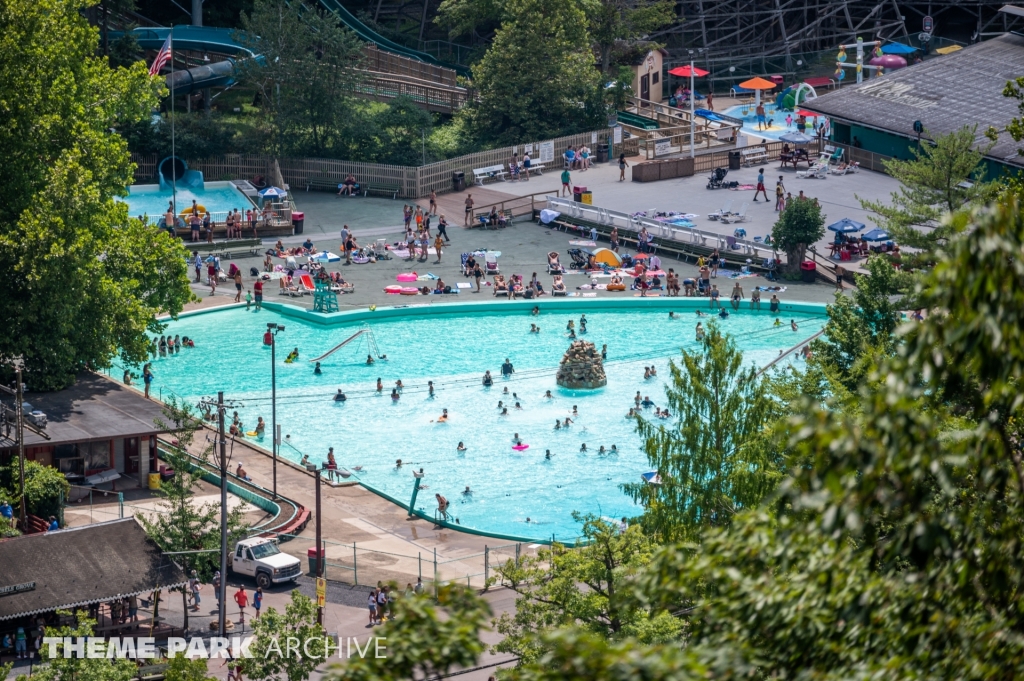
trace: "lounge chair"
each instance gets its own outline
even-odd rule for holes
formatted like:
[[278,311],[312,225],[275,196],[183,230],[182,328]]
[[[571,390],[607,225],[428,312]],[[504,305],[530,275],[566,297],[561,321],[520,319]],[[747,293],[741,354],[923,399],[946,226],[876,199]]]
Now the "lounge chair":
[[302,273],[298,275],[299,289],[300,291],[307,294],[312,294],[315,290],[315,286],[311,276],[307,273]]
[[747,219],[748,202],[742,202],[739,212],[727,215],[723,215],[720,219],[723,223],[729,224],[734,223],[745,222]]
[[294,279],[292,285],[288,285],[286,277],[279,280],[279,295],[287,295],[292,297],[296,297],[304,295]]
[[565,272],[564,268],[559,261],[559,254],[553,251],[548,253],[548,264],[547,269],[549,274],[561,274]]
[[829,171],[829,166],[826,164],[819,164],[814,165],[806,171],[797,171],[796,178],[807,179],[826,179]]
[[564,283],[563,278],[559,273],[553,276],[551,295],[554,296],[567,296],[567,291]]
[[721,218],[732,214],[731,207],[732,209],[732,200],[727,200],[722,208],[715,212],[707,214],[708,219],[714,221],[720,220]]
[[493,278],[494,294],[496,296],[500,294],[508,295],[508,286],[503,276],[502,275],[498,275]]
[[498,274],[500,270],[496,259],[492,260],[485,260],[485,274],[490,275]]

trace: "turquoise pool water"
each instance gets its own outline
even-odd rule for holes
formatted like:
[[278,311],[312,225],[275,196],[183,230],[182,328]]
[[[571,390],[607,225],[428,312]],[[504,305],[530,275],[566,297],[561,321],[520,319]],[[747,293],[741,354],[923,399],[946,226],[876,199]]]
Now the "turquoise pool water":
[[[326,460],[327,447],[333,447],[340,467],[363,466],[354,478],[407,504],[413,488],[413,468],[426,471],[417,506],[432,515],[437,492],[447,497],[461,525],[492,534],[567,541],[578,536],[573,510],[615,518],[640,512],[618,487],[650,470],[631,421],[625,418],[637,390],[664,406],[669,357],[677,357],[681,347],[694,348],[695,312],[680,301],[677,320],[668,318],[668,309],[596,309],[583,304],[540,314],[487,308],[471,312],[439,313],[374,320],[371,333],[388,360],[366,366],[367,342],[361,338],[322,361],[322,375],[315,375],[308,359],[322,354],[363,327],[362,322],[325,326],[267,310],[247,312],[244,307],[184,317],[168,326],[167,332],[194,338],[197,347],[153,362],[155,396],[174,394],[194,403],[218,390],[244,405],[238,410],[248,431],[261,415],[268,424],[265,448],[270,443],[270,350],[261,344],[267,321],[286,325],[277,346],[278,421],[287,437],[280,453],[297,463],[305,452],[314,463]],[[746,361],[761,366],[823,327],[824,313],[784,313],[782,327],[773,327],[774,314],[743,310],[720,323],[744,351]],[[554,374],[569,341],[565,330],[569,318],[578,324],[582,312],[588,319],[586,341],[608,345],[607,387],[593,391],[569,391],[556,386]],[[568,429],[553,430],[555,420],[570,416],[575,405],[579,415]],[[500,367],[507,356],[516,367],[512,380],[500,379]],[[400,378],[406,386],[399,402],[390,399],[390,389]],[[488,368],[496,378],[494,387],[483,388],[480,378]],[[514,433],[531,446],[523,452],[512,451]],[[659,378],[644,381],[644,366],[656,365]],[[296,346],[300,352],[299,362],[286,364],[284,358]],[[350,397],[344,404],[331,401],[338,387]],[[599,447],[617,445],[618,454],[598,454]],[[447,408],[451,419],[446,423],[431,422]],[[511,407],[507,416],[500,416],[499,399]],[[800,321],[799,333],[789,329],[789,318]],[[374,390],[378,376],[386,388],[382,395]],[[428,397],[427,381],[434,381],[436,396]],[[531,322],[540,325],[540,334],[528,333]],[[405,464],[400,470],[393,465],[400,457]],[[457,452],[460,440],[469,451]],[[468,484],[473,494],[461,494]]]
[[[176,193],[176,204],[178,213],[191,206],[193,199],[212,213],[213,220],[223,221],[227,213],[237,208],[243,213],[254,204],[239,190],[229,182],[206,182],[204,188],[187,189],[179,188]],[[129,195],[123,200],[128,204],[131,216],[148,215],[151,220],[156,220],[163,216],[174,193],[171,189],[163,190],[157,185],[132,185],[129,189]]]
[[[778,140],[780,136],[789,132],[797,132],[795,113],[777,110],[774,103],[765,103],[766,117],[774,123],[770,128],[758,130],[756,113],[754,106],[745,107],[741,105],[732,107],[724,111],[724,114],[743,120],[743,132],[771,140]],[[805,133],[814,137],[814,133],[810,126],[812,122],[820,125],[821,119],[816,119],[810,118]],[[793,124],[787,127],[785,118],[789,114],[793,116]],[[747,109],[747,115],[743,114],[743,109]]]

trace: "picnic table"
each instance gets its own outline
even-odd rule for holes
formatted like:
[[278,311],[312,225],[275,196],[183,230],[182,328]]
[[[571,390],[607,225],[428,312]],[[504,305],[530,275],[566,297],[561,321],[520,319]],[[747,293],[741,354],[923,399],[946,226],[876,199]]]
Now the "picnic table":
[[780,169],[784,168],[788,165],[792,165],[795,170],[801,162],[806,164],[809,169],[812,165],[813,161],[808,153],[804,150],[795,150],[787,154],[780,154]]

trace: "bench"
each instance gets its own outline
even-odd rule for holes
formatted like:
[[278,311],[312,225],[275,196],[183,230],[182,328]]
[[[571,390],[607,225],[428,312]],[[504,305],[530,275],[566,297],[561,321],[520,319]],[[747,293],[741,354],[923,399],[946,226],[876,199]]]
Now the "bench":
[[196,251],[202,254],[209,254],[226,258],[233,257],[233,254],[240,254],[261,255],[263,248],[263,239],[238,239],[234,240],[209,242],[191,242],[185,241],[184,244],[190,253]]
[[[529,173],[534,174],[543,175],[543,171],[545,168],[545,164],[534,164],[531,160],[531,165],[529,169]],[[523,173],[525,169],[523,167],[520,163],[520,173]]]
[[741,152],[741,157],[743,165],[748,167],[759,163],[767,163],[769,159],[765,148],[761,146],[755,146],[742,149]]
[[813,77],[811,78],[806,78],[803,82],[814,88],[825,87],[829,89],[832,89],[836,87],[836,82],[833,78],[827,77]]
[[[471,228],[475,227],[479,227],[491,229],[497,229],[499,225],[491,225],[488,223],[490,215],[490,211],[475,213]],[[504,217],[506,226],[512,222],[512,213],[511,209],[506,209],[498,211],[499,215]]]
[[401,189],[399,186],[375,184],[368,184],[360,186],[364,197],[370,192],[385,194],[391,194],[393,200],[397,198],[397,194]]
[[507,171],[504,165],[501,164],[477,169],[473,169],[474,179],[474,183],[478,186],[482,186],[485,179],[499,179],[505,182],[505,175],[507,175]]

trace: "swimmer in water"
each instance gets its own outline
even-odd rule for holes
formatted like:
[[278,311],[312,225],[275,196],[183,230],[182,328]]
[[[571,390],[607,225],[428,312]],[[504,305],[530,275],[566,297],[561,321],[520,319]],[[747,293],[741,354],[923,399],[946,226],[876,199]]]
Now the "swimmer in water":
[[395,384],[396,389],[400,392],[404,389],[404,385],[400,379],[396,381],[396,386]]
[[557,430],[561,429],[561,421],[557,419],[555,424],[554,429]]
[[599,448],[598,453],[600,454],[604,454],[605,452],[606,451],[604,446],[602,444]]
[[393,402],[397,402],[400,398],[400,396],[397,390],[393,388],[391,395],[391,400],[392,398]]
[[645,366],[644,379],[646,380],[650,378],[651,376],[649,367]]
[[332,401],[339,402],[343,402],[347,400],[347,397],[340,388],[337,393],[334,397]]
[[672,319],[676,319],[677,317],[677,316],[674,311],[670,311],[669,314],[669,318]]
[[550,390],[547,390],[544,396],[544,398],[549,399],[553,399],[553,396]]
[[457,451],[460,452],[465,452],[467,449],[463,442],[461,441],[460,441],[457,446]]
[[322,372],[320,362],[315,363],[314,373],[315,375],[319,375],[323,373]]
[[534,306],[532,310],[531,309],[531,314],[535,316],[539,314],[540,310],[539,311],[539,306]]
[[634,399],[636,406],[639,406],[642,400],[641,394],[639,390],[637,392]]
[[465,496],[473,495],[470,486],[467,485],[465,489],[462,494]]
[[781,326],[782,324],[781,320],[778,318],[777,317],[773,325],[775,327]]
[[650,374],[653,378],[657,376],[656,368],[653,364],[650,368]]
[[527,517],[525,521],[526,523],[530,523],[532,522],[530,517]]
[[518,397],[516,393],[514,392],[513,391],[512,396],[514,399],[518,399]]
[[575,331],[572,329],[570,329],[568,335],[569,339],[576,339],[577,337]]
[[300,464],[304,467],[309,463],[309,458],[308,454],[304,454],[301,460]]
[[395,467],[396,469],[400,469],[402,467],[403,463],[402,459],[397,459],[395,463]]
[[376,392],[381,393],[383,389],[383,386],[382,381],[380,377],[378,377],[376,385]]
[[551,454],[550,449],[547,449],[545,454],[545,458],[546,460],[550,460],[551,458]]
[[798,326],[795,320],[791,320],[790,324],[791,328],[794,332],[798,331]]
[[634,408],[630,408],[628,414],[627,412],[626,418],[630,418],[634,417],[636,413]]
[[697,341],[703,340],[705,336],[705,330],[700,321],[695,328],[695,336]]
[[436,421],[438,423],[443,423],[447,422],[448,418],[448,411],[447,409],[443,409],[443,413],[442,414]]
[[434,387],[432,381],[428,381],[428,397],[434,397]]
[[486,387],[490,387],[493,383],[493,379],[489,370],[486,370],[482,380],[482,384]]
[[703,317],[708,316],[702,311],[697,309],[696,314],[699,317]]
[[567,324],[566,330],[569,331],[573,331],[574,329],[575,324],[573,320],[569,320]]
[[372,355],[368,354],[366,361],[366,365],[372,365],[375,361]]
[[501,412],[500,416],[507,416],[508,414],[507,408],[502,408],[502,412]]
[[503,406],[503,401],[501,400],[499,400],[497,407],[499,409],[501,409]]
[[516,402],[514,408],[517,410],[522,410],[522,408],[519,402]]
[[573,405],[572,412],[572,416],[574,417],[578,417],[577,405]]
[[564,426],[567,427],[574,422],[573,421],[573,420],[568,417],[566,417],[564,421]]
[[517,432],[515,434],[514,432],[514,437],[512,438],[512,442],[514,445],[518,445],[522,443],[522,441]]
[[285,360],[290,362],[296,360],[299,356],[299,352],[297,346],[288,356]]
[[535,324],[531,324],[530,331],[530,333],[537,333],[538,331],[538,329],[536,325]]
[[587,448],[585,443],[582,443],[581,445],[580,452],[587,452]]
[[612,444],[609,452],[616,453],[618,452],[617,448],[615,444]]

